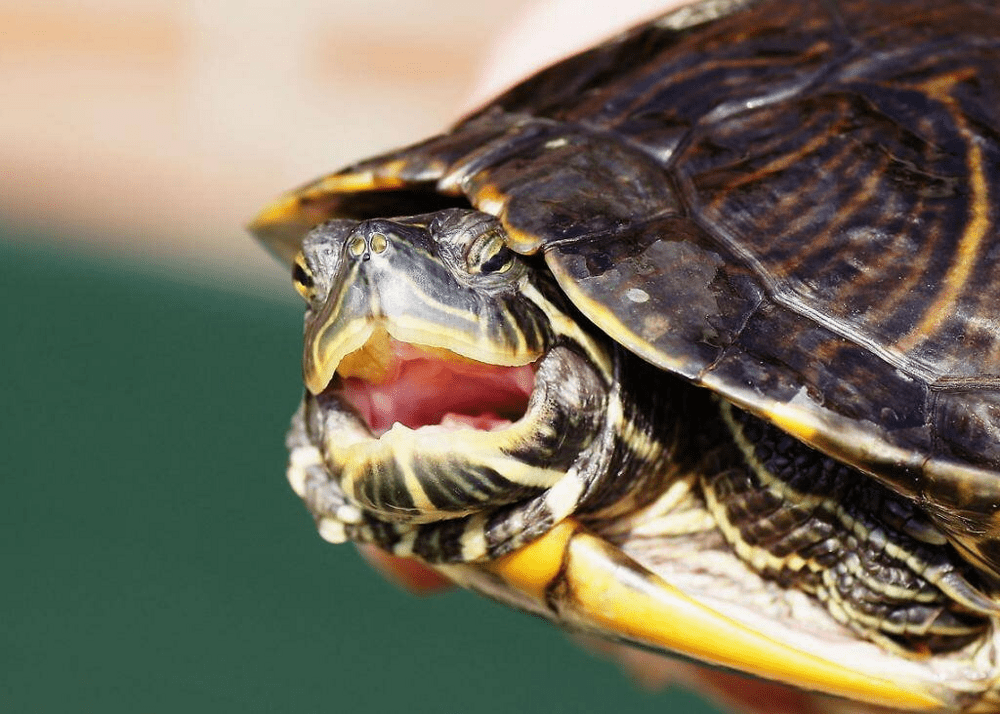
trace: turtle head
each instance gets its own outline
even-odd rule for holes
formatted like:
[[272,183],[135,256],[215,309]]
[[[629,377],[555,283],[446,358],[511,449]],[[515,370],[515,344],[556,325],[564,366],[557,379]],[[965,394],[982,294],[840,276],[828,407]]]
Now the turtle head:
[[396,219],[332,220],[314,229],[305,239],[292,271],[296,287],[307,303],[303,365],[310,439],[322,451],[327,468],[353,503],[379,519],[396,523],[423,523],[457,518],[540,496],[572,470],[606,429],[605,408],[613,381],[608,350],[573,319],[548,273],[507,248],[505,231],[498,219],[476,210],[448,209],[424,215]]
[[309,233],[292,271],[295,287],[308,303],[303,367],[306,386],[315,394],[322,392],[338,370],[343,376],[360,376],[375,382],[385,376],[390,355],[382,348],[387,338],[481,363],[509,367],[528,366],[540,358],[553,341],[551,322],[545,312],[525,295],[525,288],[540,279],[506,246],[504,230],[498,220],[479,211],[452,209],[416,217],[362,221],[332,220]]

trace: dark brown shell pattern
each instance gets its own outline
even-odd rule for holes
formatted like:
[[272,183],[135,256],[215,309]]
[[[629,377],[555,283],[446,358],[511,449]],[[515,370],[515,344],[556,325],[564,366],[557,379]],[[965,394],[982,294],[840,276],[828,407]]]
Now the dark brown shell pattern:
[[[442,136],[339,172],[340,187],[330,192],[330,178],[298,192],[304,214],[358,216],[431,210],[456,196],[502,218],[520,252],[542,251],[562,288],[597,326],[649,361],[684,375],[863,470],[921,504],[964,553],[987,570],[1000,575],[1000,150],[1000,8],[989,0],[767,0],[739,4],[722,0],[701,7],[741,6],[710,21],[682,28],[677,15],[643,26],[547,70],[514,88]],[[365,176],[364,187],[346,188],[350,176]]]

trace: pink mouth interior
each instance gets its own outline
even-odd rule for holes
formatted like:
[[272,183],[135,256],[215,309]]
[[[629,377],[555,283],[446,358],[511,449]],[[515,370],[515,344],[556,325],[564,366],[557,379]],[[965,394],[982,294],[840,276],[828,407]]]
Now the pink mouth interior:
[[524,415],[534,384],[533,366],[505,367],[459,360],[439,359],[408,344],[392,341],[394,357],[383,380],[377,384],[355,377],[342,379],[341,393],[358,411],[376,436],[381,436],[397,422],[412,429],[433,425],[456,429],[464,427],[482,430],[495,430],[509,425]]

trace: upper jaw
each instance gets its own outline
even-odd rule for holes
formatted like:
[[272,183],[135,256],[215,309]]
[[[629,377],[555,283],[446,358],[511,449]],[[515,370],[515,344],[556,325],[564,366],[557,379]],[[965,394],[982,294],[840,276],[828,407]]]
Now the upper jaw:
[[306,341],[303,359],[303,375],[306,386],[314,395],[325,390],[337,373],[342,377],[359,377],[372,381],[381,381],[392,362],[392,351],[389,345],[393,342],[411,345],[444,359],[507,367],[530,365],[542,357],[547,346],[547,340],[538,335],[531,339],[499,341],[480,324],[478,332],[454,330],[422,320],[416,316],[404,316],[397,319],[389,319],[370,316],[354,317],[339,315],[334,319],[324,322],[321,313],[307,323]]
[[363,346],[343,359],[337,369],[337,377],[329,388],[339,392],[363,419],[374,436],[380,437],[392,428],[428,429],[439,427],[451,429],[469,427],[490,431],[509,426],[524,416],[534,389],[536,363],[512,367],[499,366],[471,360],[447,349],[429,347],[394,340],[386,330],[377,330]]

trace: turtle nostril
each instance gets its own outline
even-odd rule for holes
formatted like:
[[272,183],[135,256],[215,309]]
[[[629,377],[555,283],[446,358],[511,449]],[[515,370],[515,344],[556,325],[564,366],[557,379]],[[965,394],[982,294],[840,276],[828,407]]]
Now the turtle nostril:
[[347,251],[350,256],[354,258],[359,258],[363,256],[367,257],[368,252],[367,248],[367,244],[364,238],[360,236],[351,237],[347,247]]
[[388,245],[387,237],[381,233],[374,233],[371,237],[369,242],[371,250],[379,254],[385,251]]
[[367,261],[371,259],[371,253],[381,254],[385,252],[388,247],[388,237],[379,231],[367,236],[357,234],[350,238],[346,247],[346,251],[351,258]]

